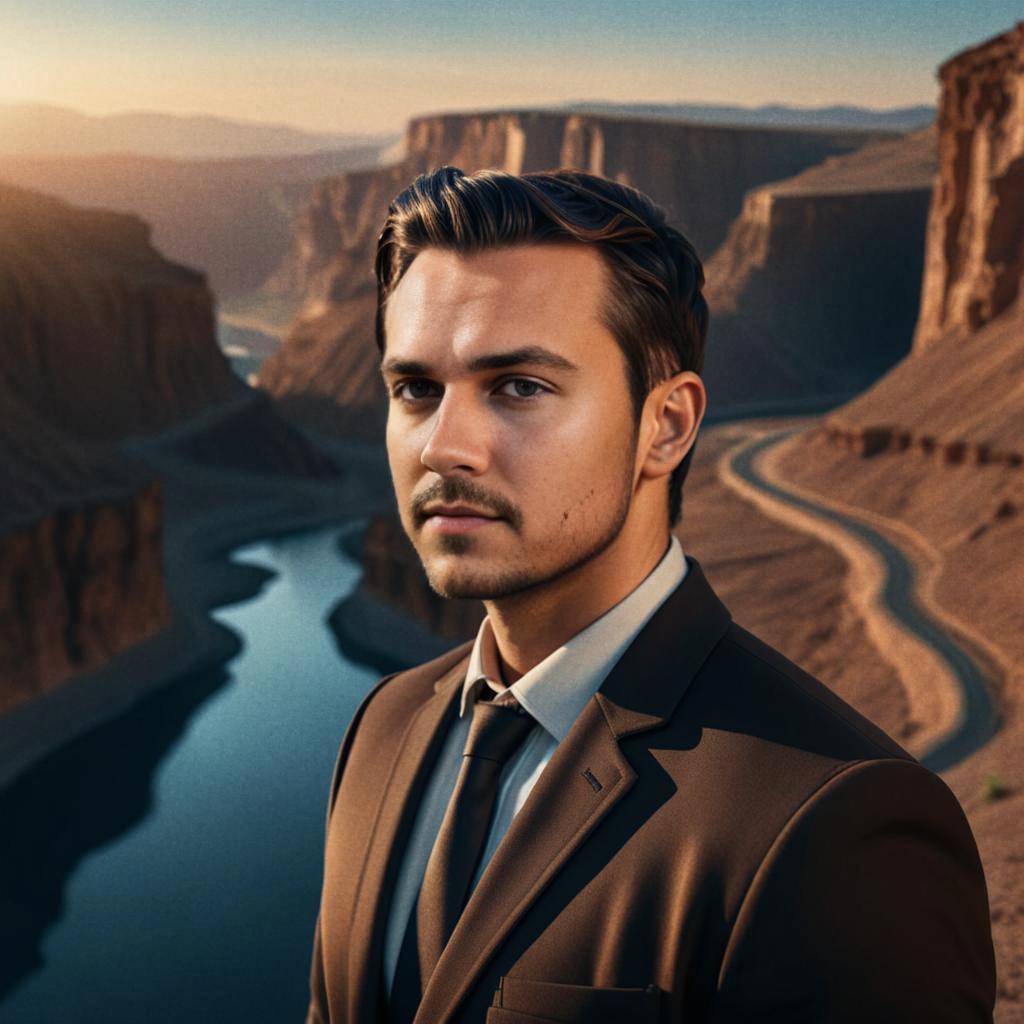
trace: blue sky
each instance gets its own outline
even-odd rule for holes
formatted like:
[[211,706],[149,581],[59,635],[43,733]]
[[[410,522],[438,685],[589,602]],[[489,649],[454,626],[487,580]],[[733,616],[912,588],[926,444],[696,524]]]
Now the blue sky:
[[428,2],[348,0],[123,0],[0,2],[5,52],[0,53],[0,101],[51,101],[95,113],[142,108],[288,122],[326,130],[398,130],[408,115],[434,110],[544,103],[583,98],[628,101],[824,104],[843,101],[878,107],[935,101],[935,69],[942,60],[1024,20],[1024,3],[1001,0],[716,0],[667,2],[435,0]]

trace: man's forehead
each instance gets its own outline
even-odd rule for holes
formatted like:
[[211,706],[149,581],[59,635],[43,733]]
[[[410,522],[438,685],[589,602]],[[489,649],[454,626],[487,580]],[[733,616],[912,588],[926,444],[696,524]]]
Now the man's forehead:
[[471,356],[482,346],[486,349],[540,345],[551,341],[553,332],[563,336],[568,330],[589,330],[600,326],[605,284],[603,261],[592,247],[551,243],[542,245],[520,245],[466,255],[431,247],[418,254],[390,296],[385,308],[385,332],[388,350],[438,342]]

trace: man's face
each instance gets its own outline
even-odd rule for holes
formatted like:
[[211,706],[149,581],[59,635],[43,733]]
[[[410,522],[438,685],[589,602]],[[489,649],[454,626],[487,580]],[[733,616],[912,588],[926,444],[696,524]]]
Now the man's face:
[[604,267],[596,250],[573,244],[523,245],[466,256],[430,247],[418,255],[391,296],[386,311],[386,347],[382,367],[389,396],[387,448],[402,523],[421,559],[433,589],[447,597],[501,598],[561,577],[598,556],[616,539],[629,513],[635,482],[636,426],[621,349],[598,317],[608,284]]

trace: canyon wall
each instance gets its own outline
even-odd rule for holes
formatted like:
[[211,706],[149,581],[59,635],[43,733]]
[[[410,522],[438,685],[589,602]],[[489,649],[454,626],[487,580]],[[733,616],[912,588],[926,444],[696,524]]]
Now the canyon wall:
[[914,342],[916,351],[923,349],[951,331],[969,333],[1019,305],[1024,268],[1024,132],[1024,20],[1009,31],[952,57],[939,68],[941,99],[938,121],[939,172],[930,213],[921,314]]
[[877,133],[740,128],[536,111],[502,111],[483,114],[452,114],[415,118],[408,123],[404,161],[380,170],[355,172],[321,182],[298,226],[294,251],[267,283],[268,295],[302,295],[300,314],[283,348],[264,363],[259,382],[287,407],[323,426],[379,438],[383,414],[383,396],[377,378],[377,359],[373,341],[374,281],[372,267],[375,243],[390,200],[419,174],[446,163],[471,171],[490,167],[516,173],[568,166],[600,174],[649,192],[706,257],[722,243],[750,188],[794,174],[833,155],[850,152],[882,137]]
[[166,625],[170,617],[162,560],[163,511],[160,486],[147,470],[114,453],[112,442],[127,436],[158,431],[245,392],[215,344],[211,296],[201,275],[164,260],[149,244],[149,228],[135,217],[79,209],[37,193],[0,185],[0,712],[48,691],[68,677],[96,667]]
[[709,417],[725,418],[747,408],[764,410],[808,400],[827,407],[864,389],[909,351],[918,310],[926,218],[936,168],[934,128],[875,143],[853,153],[833,157],[793,177],[751,190],[725,242],[706,264],[707,297],[711,313],[707,357],[703,374],[710,394]]
[[94,668],[168,624],[170,614],[164,583],[161,535],[163,517],[160,484],[118,457],[78,445],[24,408],[15,396],[0,389],[0,588],[0,714],[49,691],[69,677]]
[[165,260],[151,245],[148,225],[133,216],[81,209],[31,191],[0,185],[0,321],[3,333],[3,360],[0,364],[0,387],[19,396],[24,404],[65,433],[83,440],[105,441],[159,430],[245,391],[216,345],[212,296],[201,274]]
[[1024,21],[1011,30],[952,58],[939,69],[943,97],[937,121],[939,169],[929,214],[921,311],[911,353],[868,390],[830,415],[823,428],[832,440],[863,455],[909,450],[945,462],[1003,463],[1018,467],[1024,459],[1024,314],[1018,293],[1024,273]]

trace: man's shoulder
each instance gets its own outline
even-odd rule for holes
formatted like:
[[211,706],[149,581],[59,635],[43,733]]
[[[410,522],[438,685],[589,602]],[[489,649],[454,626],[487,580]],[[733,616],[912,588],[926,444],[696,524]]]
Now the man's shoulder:
[[947,784],[877,725],[837,695],[826,684],[734,621],[705,661],[679,705],[673,725],[692,752],[692,758],[678,760],[679,779],[704,779],[700,798],[713,809],[701,819],[703,829],[716,838],[724,857],[745,856],[746,871],[757,867],[782,840],[803,824],[833,850],[845,849],[878,829],[920,828],[929,834],[946,836],[969,859],[973,841],[963,811]]
[[839,696],[833,689],[757,636],[733,620],[694,681],[694,699],[709,709],[713,705],[718,716],[724,715],[731,726],[749,738],[816,752],[827,758],[842,761],[887,758],[915,760],[893,737]]

